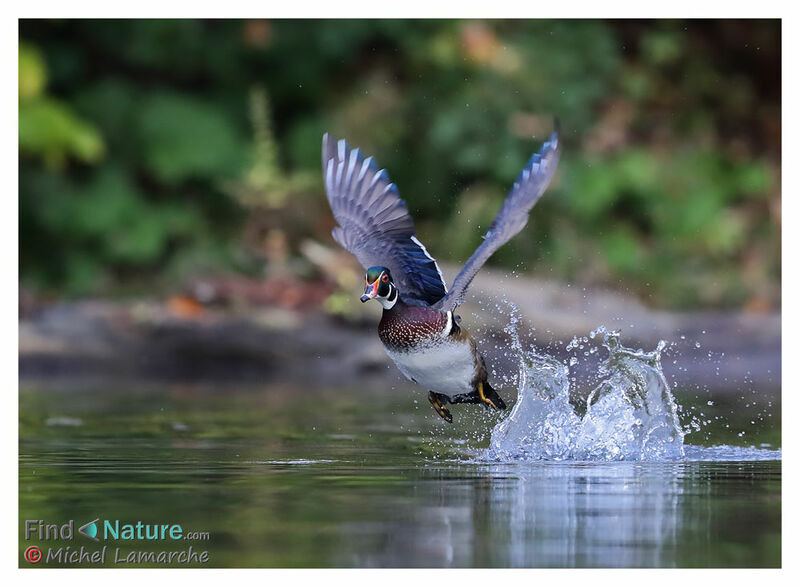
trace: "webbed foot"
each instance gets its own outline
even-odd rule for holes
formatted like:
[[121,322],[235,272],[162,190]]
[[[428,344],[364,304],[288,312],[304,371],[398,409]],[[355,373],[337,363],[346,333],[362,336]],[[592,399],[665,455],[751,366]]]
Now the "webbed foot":
[[[478,382],[476,390],[480,399],[486,406],[499,410],[506,409],[506,404],[498,394],[489,386],[488,382]],[[486,389],[483,388],[485,384]]]
[[429,401],[438,415],[449,423],[453,423],[453,416],[445,405],[447,401],[447,396],[430,391],[429,392],[428,397]]

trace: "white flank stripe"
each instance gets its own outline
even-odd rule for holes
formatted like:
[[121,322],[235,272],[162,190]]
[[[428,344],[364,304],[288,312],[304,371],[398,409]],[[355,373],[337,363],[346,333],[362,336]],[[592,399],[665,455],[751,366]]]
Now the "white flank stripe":
[[442,333],[442,336],[447,337],[450,333],[452,329],[453,323],[453,315],[452,311],[448,311],[447,314],[447,323]]

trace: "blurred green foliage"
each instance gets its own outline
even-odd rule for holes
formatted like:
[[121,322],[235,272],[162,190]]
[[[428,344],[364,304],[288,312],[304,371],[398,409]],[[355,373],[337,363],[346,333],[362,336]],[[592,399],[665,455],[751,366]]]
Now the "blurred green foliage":
[[586,285],[604,285],[633,291],[654,305],[769,308],[780,304],[780,21],[194,21],[27,21],[19,23],[21,282],[58,295],[143,291],[193,275],[229,269],[258,273],[276,260],[265,249],[279,231],[291,256],[298,258],[297,243],[308,236],[330,244],[331,218],[322,191],[319,155],[322,132],[345,136],[386,166],[415,217],[421,238],[438,257],[462,263],[471,254],[524,162],[551,130],[555,114],[563,121],[565,149],[557,181],[536,209],[527,229],[493,258],[494,264]]
[[20,151],[24,154],[41,157],[50,167],[63,165],[66,158],[70,156],[82,161],[91,163],[96,161],[103,155],[103,142],[94,126],[80,119],[67,104],[44,95],[47,81],[47,74],[42,55],[37,49],[21,42],[19,48],[19,137]]

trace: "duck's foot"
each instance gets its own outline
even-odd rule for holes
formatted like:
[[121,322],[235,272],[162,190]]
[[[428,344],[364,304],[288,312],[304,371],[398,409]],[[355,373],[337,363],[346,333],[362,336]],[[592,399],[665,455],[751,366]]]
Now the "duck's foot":
[[429,392],[428,397],[429,401],[438,415],[449,423],[453,423],[453,416],[445,405],[447,401],[447,396],[430,391]]
[[[477,392],[480,399],[486,406],[498,410],[505,409],[506,405],[497,393],[489,386],[488,382],[478,382],[477,387]],[[483,388],[485,384],[486,389]]]

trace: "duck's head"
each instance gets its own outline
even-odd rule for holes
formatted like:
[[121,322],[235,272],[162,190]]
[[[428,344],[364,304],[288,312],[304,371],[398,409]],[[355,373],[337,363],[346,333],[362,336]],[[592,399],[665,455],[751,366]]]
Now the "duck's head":
[[362,303],[372,299],[377,299],[385,309],[389,309],[393,307],[397,301],[398,297],[398,291],[392,279],[391,274],[388,268],[380,266],[375,266],[368,269],[365,276],[365,291],[361,298]]

